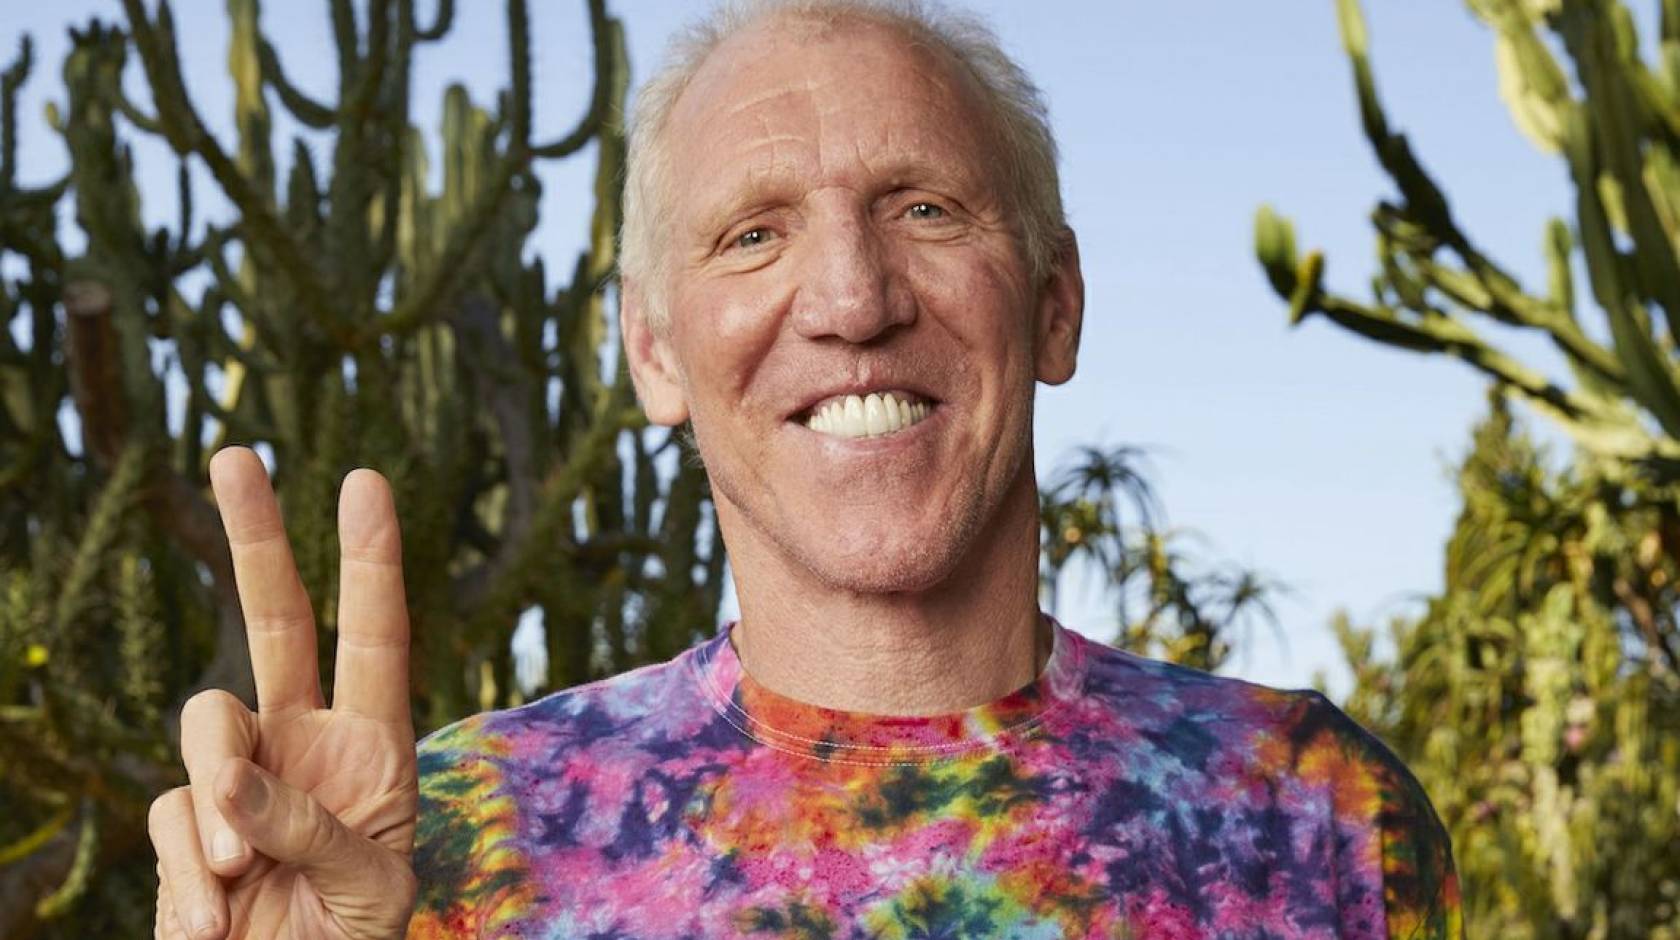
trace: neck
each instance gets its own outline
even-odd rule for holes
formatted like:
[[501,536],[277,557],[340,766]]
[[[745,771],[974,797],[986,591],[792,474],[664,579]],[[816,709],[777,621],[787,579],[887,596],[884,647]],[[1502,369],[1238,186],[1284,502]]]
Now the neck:
[[[896,715],[928,715],[958,711],[993,701],[1033,681],[1046,662],[1052,642],[1037,605],[1038,528],[1036,491],[1031,462],[1027,460],[987,529],[977,534],[973,547],[951,575],[924,592],[856,593],[823,584],[772,547],[748,537],[744,551],[730,551],[742,618],[731,635],[743,668],[761,685],[797,701],[834,709]],[[726,532],[742,529],[740,517],[720,506]]]

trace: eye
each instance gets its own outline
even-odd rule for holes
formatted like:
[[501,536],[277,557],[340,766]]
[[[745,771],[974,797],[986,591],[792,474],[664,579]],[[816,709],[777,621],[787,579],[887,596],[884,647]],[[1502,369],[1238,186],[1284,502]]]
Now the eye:
[[941,206],[928,202],[917,202],[909,207],[906,211],[906,215],[912,219],[925,220],[939,219],[945,216],[946,212]]
[[774,234],[769,229],[760,227],[742,233],[733,240],[732,247],[743,249],[752,249],[765,244],[774,238]]

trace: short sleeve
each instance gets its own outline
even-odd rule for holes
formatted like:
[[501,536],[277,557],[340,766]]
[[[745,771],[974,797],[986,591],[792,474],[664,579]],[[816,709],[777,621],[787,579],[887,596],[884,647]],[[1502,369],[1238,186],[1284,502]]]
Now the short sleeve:
[[1385,912],[1391,940],[1463,940],[1462,907],[1449,837],[1422,787],[1397,758],[1391,758],[1379,821],[1382,843],[1382,867]]
[[523,860],[515,848],[515,799],[504,791],[501,771],[492,757],[485,754],[471,724],[453,726],[425,740],[418,749],[419,811],[413,862],[418,882],[418,894],[408,933],[409,940],[489,936],[522,906],[520,896],[526,884]]
[[1421,784],[1390,749],[1319,693],[1313,692],[1301,726],[1314,729],[1304,742],[1302,759],[1330,789],[1338,833],[1338,872],[1346,935],[1397,940],[1463,940],[1462,906],[1449,836]]

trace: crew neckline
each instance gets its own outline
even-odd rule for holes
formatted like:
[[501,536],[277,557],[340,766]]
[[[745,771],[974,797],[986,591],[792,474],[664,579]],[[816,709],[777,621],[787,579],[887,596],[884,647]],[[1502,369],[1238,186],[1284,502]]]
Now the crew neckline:
[[692,661],[695,678],[715,710],[741,733],[768,748],[827,763],[877,765],[916,764],[967,755],[974,751],[995,748],[1038,732],[1051,713],[1082,694],[1087,657],[1081,637],[1044,614],[1052,630],[1052,649],[1045,666],[1033,681],[995,700],[955,712],[934,715],[900,716],[834,709],[808,703],[774,692],[746,673],[729,638],[735,622],[726,623],[713,639],[696,648]]

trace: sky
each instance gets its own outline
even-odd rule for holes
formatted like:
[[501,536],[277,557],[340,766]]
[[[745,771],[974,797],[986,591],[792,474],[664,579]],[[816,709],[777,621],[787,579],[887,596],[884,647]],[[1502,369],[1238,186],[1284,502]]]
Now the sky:
[[[1137,0],[970,0],[1045,92],[1060,148],[1064,198],[1081,246],[1088,300],[1080,368],[1072,383],[1040,393],[1035,437],[1041,477],[1076,445],[1145,445],[1168,524],[1197,534],[1196,553],[1249,566],[1290,585],[1276,602],[1283,638],[1262,627],[1243,637],[1225,672],[1278,687],[1305,687],[1321,672],[1338,698],[1350,682],[1328,625],[1339,608],[1367,626],[1419,609],[1422,597],[1440,588],[1444,545],[1459,507],[1452,472],[1485,405],[1484,382],[1459,362],[1381,348],[1316,319],[1292,329],[1252,256],[1252,216],[1265,203],[1295,220],[1299,244],[1327,251],[1329,286],[1362,297],[1375,263],[1368,212],[1393,193],[1362,136],[1332,0],[1172,3]],[[1376,78],[1392,124],[1404,130],[1476,242],[1527,283],[1543,285],[1542,225],[1569,206],[1565,167],[1521,138],[1499,99],[1491,35],[1460,3],[1366,0]],[[0,57],[9,61],[21,32],[34,35],[38,65],[20,104],[20,180],[38,184],[63,171],[63,143],[41,119],[44,102],[65,100],[59,73],[71,24],[122,19],[116,0],[0,1]],[[459,0],[454,32],[418,54],[415,114],[435,127],[445,86],[460,80],[482,105],[507,81],[503,5],[492,0]],[[568,130],[588,95],[588,40],[582,2],[532,3],[537,138]],[[175,8],[189,88],[212,129],[231,142],[231,87],[226,80],[226,7],[216,0],[178,0]],[[337,77],[325,4],[271,2],[261,20],[296,83],[329,100]],[[588,158],[545,168],[543,222],[532,250],[566,271],[587,229]],[[704,8],[691,0],[608,0],[627,28],[633,83],[646,75],[673,32]],[[136,148],[148,220],[163,225],[175,212],[174,163],[162,147],[152,142]],[[1074,581],[1064,592],[1060,619],[1094,638],[1113,637],[1113,606],[1097,588]],[[1537,337],[1486,326],[1484,333],[1556,377],[1565,373]],[[139,93],[138,62],[129,62],[128,85]]]

